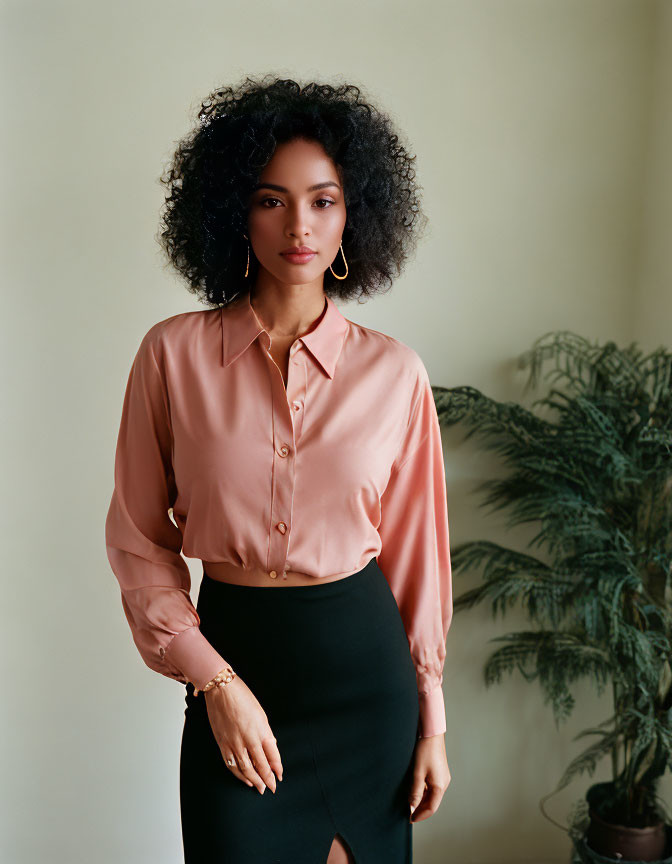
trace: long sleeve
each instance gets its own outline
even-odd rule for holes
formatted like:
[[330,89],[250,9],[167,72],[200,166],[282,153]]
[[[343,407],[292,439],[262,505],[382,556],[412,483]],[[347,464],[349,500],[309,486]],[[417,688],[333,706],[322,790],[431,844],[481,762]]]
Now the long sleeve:
[[106,550],[111,567],[120,585],[122,604],[136,646],[146,665],[153,670],[184,683],[191,682],[200,688],[227,664],[199,630],[200,618],[190,599],[190,576],[188,566],[181,554],[182,542],[181,532],[168,515],[177,493],[172,467],[172,435],[166,390],[159,365],[160,345],[153,327],[143,338],[131,367],[124,399],[115,457],[114,488],[105,523]]
[[442,686],[447,634],[452,616],[452,587],[446,485],[439,421],[428,375],[422,364],[409,426],[381,500],[381,523],[379,527],[382,548],[377,560],[397,601],[408,639],[417,677],[420,710],[419,737],[428,737],[446,732],[445,706]]

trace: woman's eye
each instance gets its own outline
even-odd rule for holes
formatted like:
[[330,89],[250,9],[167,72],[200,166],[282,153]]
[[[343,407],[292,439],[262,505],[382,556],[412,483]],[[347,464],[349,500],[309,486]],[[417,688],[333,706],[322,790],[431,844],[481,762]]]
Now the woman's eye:
[[[322,199],[318,199],[318,203],[321,201],[325,202],[331,205],[336,203],[333,200],[324,198],[320,198]],[[320,209],[327,209],[329,208],[322,207],[317,208]]]
[[[266,198],[261,201],[262,206],[263,205],[264,205],[269,201],[277,201],[280,199],[274,198]],[[271,209],[273,208],[268,208]]]

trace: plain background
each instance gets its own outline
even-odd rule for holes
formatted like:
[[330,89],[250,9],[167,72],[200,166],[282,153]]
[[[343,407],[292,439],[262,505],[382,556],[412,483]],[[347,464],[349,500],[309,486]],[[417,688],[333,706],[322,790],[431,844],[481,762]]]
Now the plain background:
[[[524,400],[515,358],[546,331],[569,328],[591,339],[669,346],[672,315],[670,221],[672,214],[672,3],[652,0],[360,0],[337,3],[118,1],[3,0],[2,9],[3,135],[3,556],[2,653],[5,673],[2,742],[2,861],[8,864],[178,864],[182,859],[178,795],[178,758],[185,688],[145,668],[132,643],[104,546],[104,521],[112,489],[113,458],[124,387],[134,352],[147,329],[160,318],[200,307],[164,262],[154,238],[162,194],[157,178],[209,90],[252,74],[355,83],[394,118],[415,153],[430,226],[416,256],[390,293],[364,304],[341,304],[345,316],[399,338],[419,351],[435,385],[472,385],[497,398]],[[448,725],[446,745],[453,780],[437,813],[414,828],[416,864],[538,864],[569,860],[569,839],[541,815],[538,804],[582,745],[572,735],[611,714],[608,695],[599,701],[588,684],[576,688],[577,710],[558,731],[537,687],[516,678],[486,690],[481,670],[493,647],[487,640],[526,623],[518,614],[492,622],[485,607],[456,616],[449,632],[444,680]],[[453,429],[444,437],[452,543],[486,537],[523,547],[533,532],[506,536],[503,518],[485,514],[473,489],[499,466]],[[590,783],[610,776],[606,760],[591,782],[587,776],[546,804],[559,823]],[[200,563],[191,559],[194,601],[201,574]],[[459,594],[477,581],[461,575],[453,589]],[[668,777],[661,794],[672,803]]]

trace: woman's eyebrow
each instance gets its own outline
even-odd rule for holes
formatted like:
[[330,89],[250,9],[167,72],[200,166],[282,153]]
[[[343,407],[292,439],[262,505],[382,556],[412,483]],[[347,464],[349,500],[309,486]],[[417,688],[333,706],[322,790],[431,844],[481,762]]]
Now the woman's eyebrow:
[[[290,192],[287,188],[280,185],[269,183],[260,183],[255,186],[253,190],[254,191],[265,188],[282,192]],[[331,181],[324,182],[308,187],[308,192],[333,186],[339,189],[341,188],[338,183]]]

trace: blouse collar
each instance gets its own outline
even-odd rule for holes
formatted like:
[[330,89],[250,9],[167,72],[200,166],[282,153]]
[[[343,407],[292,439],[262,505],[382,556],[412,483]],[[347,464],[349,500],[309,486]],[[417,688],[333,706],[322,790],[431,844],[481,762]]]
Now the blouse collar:
[[[348,327],[348,322],[330,297],[326,296],[325,308],[317,323],[311,331],[298,338],[315,358],[329,377],[333,378]],[[222,360],[225,367],[238,358],[261,333],[265,333],[270,343],[270,336],[260,322],[251,304],[248,292],[241,301],[221,309],[222,343]]]

